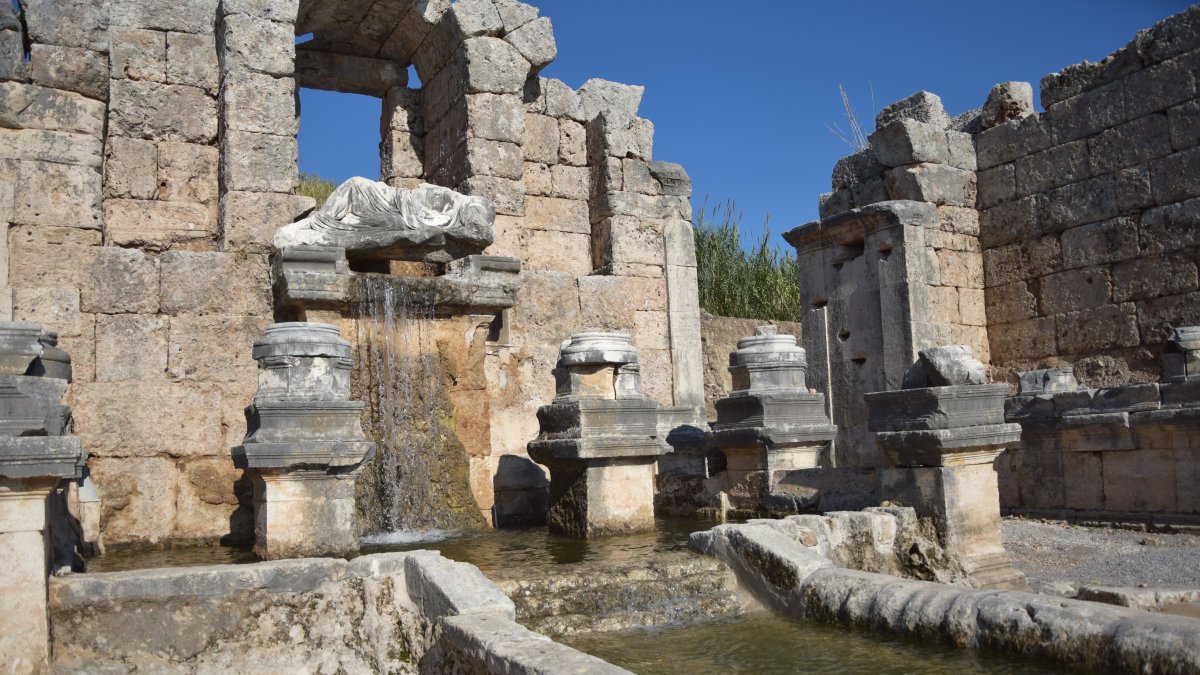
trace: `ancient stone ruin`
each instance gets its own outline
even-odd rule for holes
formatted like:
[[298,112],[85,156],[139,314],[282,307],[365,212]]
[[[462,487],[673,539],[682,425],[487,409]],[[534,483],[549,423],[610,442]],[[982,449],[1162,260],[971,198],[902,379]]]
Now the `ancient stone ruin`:
[[[999,536],[1002,513],[1158,527],[1200,525],[1200,81],[1200,5],[1163,20],[1099,63],[1083,62],[1042,79],[1038,113],[1029,83],[996,84],[977,109],[951,117],[935,94],[923,91],[883,109],[866,148],[836,163],[817,220],[785,234],[798,256],[802,313],[788,326],[700,316],[688,173],[680,165],[653,160],[654,123],[638,116],[642,87],[592,79],[576,89],[538,74],[557,54],[551,19],[517,0],[25,0],[0,14],[0,223],[0,391],[0,653],[13,671],[304,669],[405,672],[545,672],[548,663],[583,672],[626,672],[543,636],[708,619],[744,612],[737,585],[777,612],[1101,669],[1147,663],[1168,673],[1200,670],[1200,638],[1194,620],[1029,594]],[[380,175],[348,179],[321,205],[297,194],[298,87],[370,95],[382,101]],[[88,566],[160,548],[200,557],[240,553],[266,562],[99,573]],[[482,540],[484,568],[395,543],[411,533]],[[692,552],[644,543],[670,534],[664,516],[747,522],[689,528]],[[537,545],[495,543],[506,527],[536,533]]]

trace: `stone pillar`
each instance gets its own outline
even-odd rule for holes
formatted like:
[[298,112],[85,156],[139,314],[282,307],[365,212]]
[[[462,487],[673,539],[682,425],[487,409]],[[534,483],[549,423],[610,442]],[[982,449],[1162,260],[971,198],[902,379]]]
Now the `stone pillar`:
[[918,361],[904,376],[905,389],[867,394],[868,426],[892,466],[878,470],[881,498],[915,509],[919,517],[933,520],[943,549],[958,562],[969,581],[978,588],[1024,588],[1024,576],[1014,569],[1002,543],[997,477],[993,462],[999,454],[1020,440],[1021,426],[1004,422],[1005,384],[984,384],[983,365],[971,357],[968,346],[954,346],[921,350]]
[[808,392],[805,379],[807,367],[805,350],[797,346],[795,335],[777,335],[774,325],[756,328],[756,335],[739,340],[737,350],[729,355],[732,390],[731,395],[715,402],[717,420],[712,426],[712,440],[726,457],[727,492],[735,509],[765,514],[772,510],[772,489],[780,472],[817,468],[822,454],[838,430],[831,424],[825,410],[824,394]]
[[657,435],[659,404],[643,395],[637,351],[627,334],[611,332],[586,332],[575,334],[563,343],[555,373],[557,394],[551,404],[538,408],[540,431],[538,439],[528,444],[529,457],[550,468],[551,480],[547,520],[551,530],[580,537],[653,529],[656,458],[671,451],[668,445]]
[[0,323],[0,562],[0,668],[10,672],[39,672],[49,669],[49,633],[47,607],[47,576],[49,568],[50,538],[47,525],[48,497],[62,478],[79,478],[84,459],[79,439],[69,436],[70,418],[68,409],[59,403],[70,379],[69,356],[53,347],[56,339],[35,324],[15,322]]
[[353,554],[359,549],[359,533],[354,498],[356,476],[373,454],[375,445],[364,436],[359,418],[365,403],[349,400],[349,373],[352,366],[350,344],[341,338],[336,327],[324,324],[292,322],[272,324],[252,348],[259,365],[258,393],[246,411],[248,432],[243,444],[232,449],[235,465],[246,470],[254,485],[255,553],[265,559]]

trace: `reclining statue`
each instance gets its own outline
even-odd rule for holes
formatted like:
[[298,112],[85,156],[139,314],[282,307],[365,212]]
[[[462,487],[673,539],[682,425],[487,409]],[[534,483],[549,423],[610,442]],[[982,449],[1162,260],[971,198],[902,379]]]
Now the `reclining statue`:
[[384,183],[354,176],[339,185],[322,205],[308,217],[281,228],[274,236],[273,243],[276,248],[296,246],[327,246],[345,248],[350,257],[364,258],[426,260],[441,262],[480,252],[492,242],[495,206],[483,197],[463,195],[445,187],[423,184],[413,189],[394,188]]

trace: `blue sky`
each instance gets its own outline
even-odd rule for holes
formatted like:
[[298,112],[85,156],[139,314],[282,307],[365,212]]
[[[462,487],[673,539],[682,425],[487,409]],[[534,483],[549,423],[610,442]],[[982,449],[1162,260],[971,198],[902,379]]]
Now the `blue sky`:
[[[817,195],[828,190],[832,165],[851,150],[828,130],[827,125],[846,126],[837,87],[844,84],[861,121],[870,125],[877,109],[923,88],[940,95],[952,115],[981,105],[994,82],[1023,79],[1036,85],[1043,75],[1084,59],[1098,60],[1128,42],[1136,31],[1187,7],[1189,2],[1162,0],[1011,0],[1001,3],[966,0],[719,2],[715,0],[531,0],[554,23],[559,57],[542,73],[577,87],[592,76],[646,86],[640,114],[656,123],[655,159],[681,162],[693,178],[693,207],[734,200],[752,237],[769,214],[773,240],[783,244],[778,234],[816,218]],[[338,180],[354,175],[378,176],[378,99],[301,90],[300,169]]]

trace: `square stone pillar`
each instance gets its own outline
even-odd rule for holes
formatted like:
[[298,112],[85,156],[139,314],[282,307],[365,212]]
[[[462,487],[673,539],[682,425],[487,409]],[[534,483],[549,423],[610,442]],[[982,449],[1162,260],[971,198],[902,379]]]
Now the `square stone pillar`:
[[656,460],[671,449],[658,435],[660,405],[642,394],[637,352],[627,335],[621,333],[589,332],[572,335],[563,345],[555,374],[558,393],[552,403],[538,409],[540,428],[538,439],[528,444],[530,458],[550,468],[551,478],[547,523],[552,531],[582,537],[653,529]]
[[1014,569],[1001,541],[1001,522],[997,477],[993,464],[998,454],[1020,441],[1021,427],[1004,421],[1004,401],[1007,384],[983,384],[983,367],[965,346],[924,349],[917,364],[903,378],[909,389],[867,394],[864,398],[869,412],[868,427],[893,466],[877,470],[881,498],[915,509],[918,517],[932,519],[941,545],[972,585],[982,588],[1024,589],[1024,576]]
[[261,557],[272,559],[325,555],[352,554],[360,548],[355,499],[355,475],[332,473],[322,470],[269,471],[261,470],[251,475],[254,492],[256,551]]
[[49,632],[47,602],[47,577],[49,565],[49,554],[47,524],[47,498],[60,479],[43,477],[23,479],[0,478],[0,561],[5,561],[0,567],[0,668],[8,672],[41,672],[49,669]]

